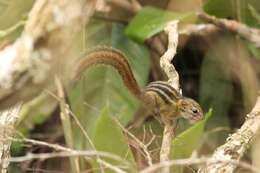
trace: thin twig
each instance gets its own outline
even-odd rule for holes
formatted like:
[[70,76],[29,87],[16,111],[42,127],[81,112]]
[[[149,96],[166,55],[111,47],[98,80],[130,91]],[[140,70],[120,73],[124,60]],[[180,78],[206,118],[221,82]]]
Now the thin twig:
[[108,168],[117,173],[128,173],[119,168],[109,163],[104,161],[105,160],[97,159],[97,162],[107,168]]
[[[67,144],[70,148],[72,148],[74,147],[74,143],[72,131],[71,118],[68,110],[68,106],[66,103],[65,99],[64,90],[61,82],[59,78],[56,75],[55,79],[56,87],[57,87],[58,95],[60,99],[59,103],[60,107],[60,117],[62,124],[65,140]],[[79,162],[79,158],[75,157],[71,158],[70,157],[70,161],[72,172],[76,172],[79,173],[80,171]]]
[[62,151],[73,152],[74,150],[70,148],[65,147],[57,144],[54,144],[43,141],[41,141],[33,139],[26,138],[24,137],[20,134],[18,134],[22,137],[18,138],[15,138],[11,137],[10,139],[13,141],[19,142],[23,142],[30,143],[34,145],[38,145],[48,147],[58,151]]
[[[70,114],[73,118],[77,125],[80,129],[83,134],[88,141],[92,148],[96,151],[97,151],[95,146],[87,132],[82,125],[76,115],[72,112],[70,108],[68,108],[68,110]],[[100,163],[100,169],[101,173],[104,173],[105,172],[102,165]],[[100,160],[102,159],[97,155],[97,159]]]
[[129,167],[130,165],[130,163],[126,160],[117,155],[110,153],[101,151],[87,150],[75,150],[72,152],[60,152],[42,153],[38,153],[36,154],[32,153],[28,153],[24,156],[13,157],[9,158],[9,161],[12,162],[23,162],[30,161],[36,159],[44,160],[47,159],[55,158],[70,157],[84,156],[91,157],[95,157],[99,155],[101,157],[114,160],[124,164],[124,165]]
[[152,163],[152,159],[150,154],[146,145],[142,142],[129,131],[124,127],[123,126],[115,117],[114,120],[122,130],[134,140],[141,148],[145,154],[145,157],[149,166],[150,166],[154,163]]
[[[19,134],[20,138],[16,138],[10,137],[6,138],[9,139],[13,141],[21,142],[25,142],[30,143],[34,145],[38,145],[48,147],[55,150],[60,151],[71,153],[85,152],[85,150],[77,150],[63,146],[62,146],[58,144],[54,144],[46,142],[33,139],[31,139],[23,137],[23,135]],[[112,159],[116,161],[120,161],[123,159],[118,156],[111,153],[101,152],[94,150],[92,150],[96,152],[96,156],[98,160],[99,159],[101,158],[99,157],[104,157]],[[90,150],[91,152],[93,151],[91,150]],[[5,138],[4,140],[6,140]],[[100,156],[99,155],[100,152]]]
[[[76,124],[80,129],[83,134],[93,149],[96,151],[96,148],[90,137],[87,132],[82,125],[77,117],[72,111],[69,106],[69,105],[66,104],[65,107],[67,113],[68,111],[69,115],[71,115],[74,120]],[[57,100],[57,101],[61,103],[62,102],[63,102],[62,98],[59,97],[55,95],[55,94],[48,90],[45,91]],[[100,171],[103,173],[104,171],[102,167],[102,165],[100,165]],[[97,157],[99,159],[100,159],[98,155]]]

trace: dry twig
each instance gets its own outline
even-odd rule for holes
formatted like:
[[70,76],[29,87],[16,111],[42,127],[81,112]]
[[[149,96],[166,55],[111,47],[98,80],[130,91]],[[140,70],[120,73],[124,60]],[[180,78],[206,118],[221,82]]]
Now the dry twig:
[[[69,107],[65,100],[65,95],[63,87],[61,82],[60,80],[56,75],[55,80],[58,96],[60,99],[59,103],[60,109],[60,117],[62,124],[65,140],[67,145],[71,148],[75,147],[74,146],[73,134],[72,129],[71,119],[69,111]],[[80,172],[79,162],[79,158],[75,157],[71,158],[70,157],[71,171],[74,172]]]
[[97,159],[97,161],[99,164],[104,166],[105,167],[110,169],[116,173],[128,173],[119,168],[103,160],[99,159]]
[[9,138],[13,136],[15,131],[14,128],[15,125],[19,118],[19,112],[21,107],[20,103],[17,107],[16,105],[15,107],[0,113],[0,155],[0,172],[3,173],[7,172],[8,164],[9,166],[10,148],[12,140],[10,139]]
[[136,142],[143,151],[145,155],[145,157],[149,166],[152,166],[153,162],[152,164],[152,159],[147,147],[147,145],[146,145],[142,142],[136,137],[128,130],[115,118],[114,119],[114,120],[122,130]]
[[[174,21],[172,22],[171,22],[166,26],[165,31],[168,35],[168,48],[167,50],[161,58],[160,63],[161,67],[165,72],[169,79],[169,83],[178,91],[180,91],[179,80],[179,76],[177,72],[171,62],[176,53],[177,46],[178,42],[178,36],[177,27],[178,21]],[[161,149],[160,154],[160,162],[170,161],[170,154],[171,144],[174,134],[174,123],[171,121],[167,120],[163,120],[164,122],[164,131]],[[162,173],[168,173],[170,172],[170,168],[168,167],[163,167],[162,169]]]
[[110,153],[101,151],[87,150],[73,150],[73,152],[69,151],[70,152],[64,151],[66,152],[60,152],[42,153],[38,153],[36,154],[32,153],[28,153],[24,156],[12,157],[8,160],[11,162],[23,162],[32,160],[36,159],[40,159],[42,160],[54,158],[71,157],[81,156],[90,157],[94,157],[98,156],[104,158],[110,159],[114,161],[118,161],[120,163],[124,164],[124,166],[129,167],[130,165],[130,163],[128,161],[121,157],[117,155]]
[[257,46],[255,47],[260,47],[260,31],[259,29],[251,28],[244,24],[238,22],[234,20],[220,19],[217,18],[213,16],[211,16],[205,13],[199,13],[198,15],[201,19],[213,24],[223,29],[239,34],[240,36],[253,43]]

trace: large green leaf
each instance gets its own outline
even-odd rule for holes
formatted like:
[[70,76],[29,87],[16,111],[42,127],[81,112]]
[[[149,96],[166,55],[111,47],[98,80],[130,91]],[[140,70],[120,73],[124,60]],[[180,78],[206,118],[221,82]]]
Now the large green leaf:
[[176,13],[168,11],[166,11],[151,7],[144,7],[131,21],[125,31],[126,35],[135,40],[142,43],[143,42],[147,39],[163,30],[163,29],[167,23],[168,22],[172,20],[182,20],[187,19],[194,20],[194,14],[192,13]]
[[[208,120],[212,114],[212,110],[210,108],[210,110],[205,116],[204,120],[201,121],[197,123],[180,134],[176,137],[174,139],[172,143],[172,148],[171,155],[172,159],[177,159],[190,157],[193,151],[199,147],[201,143],[201,139],[204,131],[205,126]],[[174,167],[176,173],[182,172],[182,168],[178,167]]]
[[234,7],[232,5],[232,0],[208,0],[204,5],[203,9],[209,14],[222,18],[230,17],[234,17],[235,15]]
[[[78,117],[91,137],[93,135],[97,118],[100,116],[100,111],[106,106],[109,110],[111,112],[119,118],[120,122],[124,125],[131,119],[138,105],[137,100],[131,94],[124,85],[121,78],[113,68],[106,66],[95,66],[85,71],[83,77],[69,93],[69,97],[73,111]],[[87,29],[87,41],[88,47],[94,47],[97,45],[101,46],[106,45],[119,49],[124,53],[132,68],[135,76],[140,86],[144,86],[148,77],[149,65],[148,51],[145,47],[134,42],[127,38],[123,33],[124,26],[120,25],[102,22],[92,21]],[[79,129],[75,127],[75,140],[77,143],[77,147],[84,148],[87,146],[81,141],[86,141]]]
[[[96,123],[96,128],[94,137],[93,141],[95,146],[98,151],[103,151],[108,152],[126,159],[134,164],[134,158],[132,154],[131,150],[124,135],[123,136],[122,130],[116,122],[112,118],[107,107],[105,107],[102,111],[102,112]],[[107,159],[106,160],[106,161],[111,163],[112,164],[121,164],[117,162]],[[108,169],[106,172],[110,172]],[[95,163],[94,166],[96,165]]]

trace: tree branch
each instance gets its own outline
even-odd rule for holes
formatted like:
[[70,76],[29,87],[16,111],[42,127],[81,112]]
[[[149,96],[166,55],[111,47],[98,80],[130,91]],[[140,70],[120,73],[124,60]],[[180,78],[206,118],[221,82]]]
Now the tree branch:
[[19,118],[19,114],[21,106],[20,103],[19,105],[12,108],[8,110],[4,111],[0,113],[0,156],[0,172],[2,173],[6,173],[9,163],[10,152],[10,148],[12,140],[10,138],[14,135],[15,129],[14,131],[14,127]]
[[[260,96],[258,96],[256,103],[254,107],[250,113],[246,116],[246,119],[244,123],[238,131],[234,133],[229,137],[228,138],[225,144],[217,148],[210,159],[205,168],[201,168],[198,173],[231,173],[236,169],[237,165],[238,164],[234,164],[234,161],[240,161],[240,160],[246,151],[249,147],[254,137],[256,136],[260,129]],[[212,160],[219,160],[219,162],[213,163],[210,161],[214,161]]]
[[37,0],[35,3],[33,8],[30,13],[22,35],[12,44],[6,47],[0,51],[0,111],[14,105],[19,102],[29,100],[39,94],[42,90],[42,88],[49,84],[53,78],[53,73],[64,73],[68,69],[73,59],[69,58],[69,54],[73,43],[72,41],[82,28],[82,25],[93,12],[95,8],[95,0],[91,0],[87,1],[81,0],[72,1],[68,0],[58,0],[54,1],[50,0]]
[[217,18],[213,16],[211,16],[205,13],[199,13],[198,16],[203,20],[209,23],[211,23],[223,29],[236,33],[247,40],[255,44],[257,46],[255,47],[260,47],[260,31],[259,29],[251,28],[244,24],[238,22],[234,20],[220,19]]
[[[171,62],[174,57],[175,56],[178,42],[178,36],[177,27],[178,21],[172,21],[166,26],[165,31],[168,35],[168,48],[167,50],[161,58],[160,61],[161,68],[165,71],[166,75],[168,76],[169,82],[177,91],[180,91],[179,80],[179,76],[175,68],[172,64]],[[174,122],[169,120],[163,120],[164,124],[164,131],[161,149],[160,154],[160,162],[165,162],[170,160],[170,153],[171,145],[174,134]],[[166,166],[162,168],[162,173],[169,173],[171,168]]]

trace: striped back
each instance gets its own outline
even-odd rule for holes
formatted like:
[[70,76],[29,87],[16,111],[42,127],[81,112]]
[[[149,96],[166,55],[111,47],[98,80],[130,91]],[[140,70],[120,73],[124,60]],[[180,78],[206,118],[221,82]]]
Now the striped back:
[[178,100],[182,98],[182,95],[175,90],[168,82],[164,81],[156,81],[148,84],[145,89],[145,92],[153,92],[159,96],[166,104],[175,104]]

